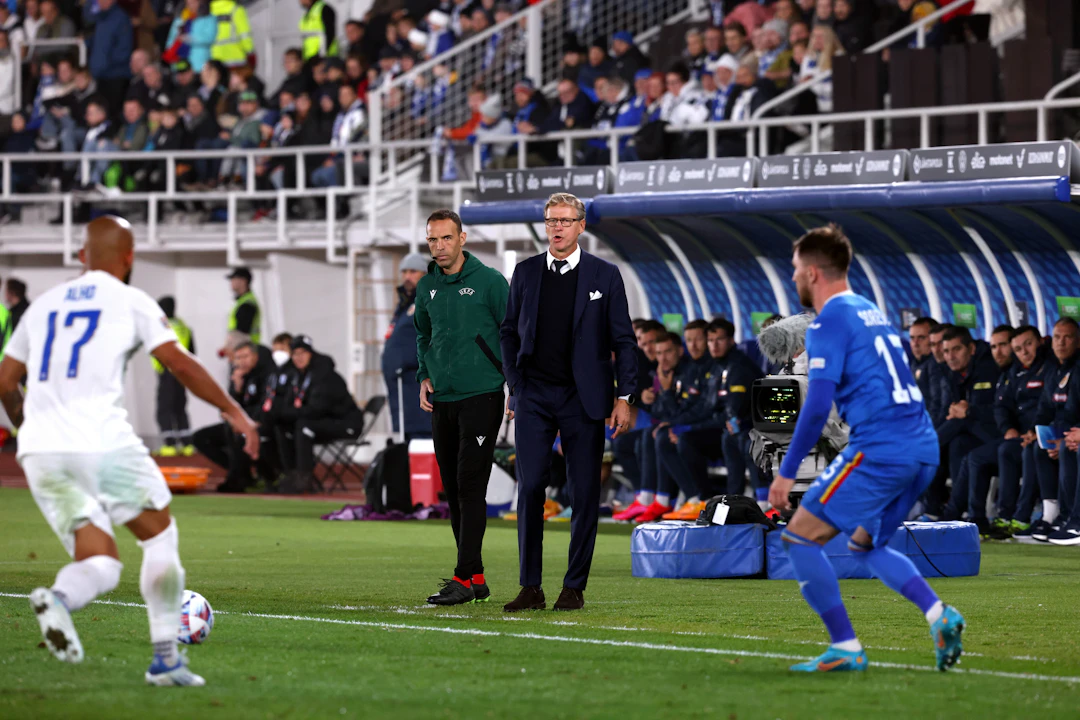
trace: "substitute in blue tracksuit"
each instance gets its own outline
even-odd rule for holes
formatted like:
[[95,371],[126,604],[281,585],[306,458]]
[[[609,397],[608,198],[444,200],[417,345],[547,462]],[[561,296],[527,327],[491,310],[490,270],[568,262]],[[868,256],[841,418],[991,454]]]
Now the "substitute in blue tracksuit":
[[[1002,325],[994,328],[989,345],[991,355],[999,370],[999,375],[995,390],[994,415],[998,428],[998,435],[992,440],[976,448],[963,459],[958,477],[954,477],[950,499],[943,515],[944,520],[957,520],[967,511],[983,533],[991,531],[986,515],[986,501],[991,479],[998,469],[998,459],[1007,428],[1003,425],[1000,414],[1002,406],[1011,396],[1009,392],[1015,388],[1015,383],[1010,387],[1009,376],[1014,364],[1011,342],[1015,331],[1011,326]],[[1037,338],[1025,337],[1024,342],[1030,344],[1033,354],[1038,344]],[[1034,404],[1039,400],[1037,391],[1034,395]],[[1035,357],[1026,358],[1030,361]]]
[[709,462],[721,459],[726,417],[726,396],[723,392],[724,372],[735,348],[734,327],[730,321],[719,317],[708,325],[706,337],[710,364],[705,373],[700,394],[702,400],[690,407],[677,418],[668,432],[668,446],[674,453],[666,451],[662,458],[680,488],[697,488],[699,496],[704,499],[722,493],[723,489],[712,482],[708,473]]
[[674,386],[675,409],[653,432],[657,461],[657,475],[661,480],[660,491],[674,494],[670,485],[672,480],[686,498],[685,506],[676,511],[693,514],[693,520],[697,515],[692,511],[701,501],[701,491],[699,485],[680,463],[676,446],[672,441],[672,429],[686,425],[699,418],[707,417],[708,411],[704,409],[707,403],[706,389],[713,361],[707,350],[707,336],[708,322],[698,319],[687,324],[684,329],[684,339],[686,350],[682,367]]
[[[1067,435],[1063,450],[1076,455],[1080,444],[1080,376],[1080,372],[1071,372],[1067,390],[1067,397],[1063,421],[1063,429]],[[1062,523],[1059,518],[1059,529],[1050,533],[1047,538],[1051,543],[1061,545],[1080,545],[1080,481],[1080,474],[1074,477],[1075,487],[1069,514]]]
[[754,381],[764,376],[763,371],[742,351],[733,348],[722,375],[721,392],[724,399],[725,433],[722,442],[722,450],[728,475],[726,493],[731,494],[742,494],[745,488],[747,470],[759,501],[768,500],[768,485],[762,486],[759,470],[750,458],[750,431],[753,427],[751,411],[751,391]]
[[964,458],[977,447],[994,441],[998,434],[994,416],[997,383],[1000,371],[992,356],[989,345],[983,341],[974,341],[966,328],[952,327],[943,334],[943,350],[950,370],[945,421],[936,429],[944,460],[948,461],[949,475],[955,481],[963,476],[961,465]]
[[[1030,528],[1031,537],[1039,541],[1047,540],[1051,534],[1061,529],[1059,517],[1063,520],[1069,518],[1072,511],[1077,479],[1077,453],[1062,446],[1061,450],[1035,450],[1038,456],[1046,456],[1055,461],[1057,466],[1039,464],[1039,489],[1043,504],[1043,517]],[[1080,358],[1080,336],[1076,321],[1069,318],[1060,318],[1054,326],[1052,344],[1052,351],[1057,363],[1055,370],[1047,376],[1047,381],[1036,413],[1035,424],[1064,427],[1069,384],[1072,376],[1077,370],[1077,363]]]
[[[995,418],[1003,438],[998,451],[998,474],[1000,481],[998,500],[998,523],[1003,526],[1007,523],[1013,531],[1024,530],[1030,521],[1031,512],[1038,486],[1038,465],[1047,465],[1051,462],[1045,453],[1039,453],[1034,431],[1036,414],[1049,375],[1054,371],[1056,363],[1044,345],[1038,329],[1032,326],[1023,326],[1014,330],[1012,342],[1015,359],[995,410]],[[989,486],[989,477],[977,476],[977,468],[971,467],[972,503],[981,491],[984,502]]]
[[400,270],[402,283],[397,289],[399,301],[387,332],[382,358],[382,369],[387,389],[388,402],[394,434],[401,432],[400,421],[398,382],[401,375],[401,399],[404,404],[405,440],[431,437],[431,415],[421,410],[418,400],[420,391],[416,376],[418,365],[416,348],[417,332],[413,322],[417,283],[427,272],[427,266],[431,259],[417,253],[411,253],[402,260]]

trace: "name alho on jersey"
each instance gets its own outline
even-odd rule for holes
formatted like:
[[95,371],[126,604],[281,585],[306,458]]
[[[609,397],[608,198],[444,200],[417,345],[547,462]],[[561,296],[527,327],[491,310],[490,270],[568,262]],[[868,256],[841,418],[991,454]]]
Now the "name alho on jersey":
[[38,453],[100,453],[143,445],[128,421],[123,389],[127,364],[140,346],[149,352],[170,341],[177,338],[157,303],[147,293],[129,286],[108,273],[93,271],[49,290],[32,303],[6,347],[7,355],[27,365],[28,385],[24,408],[25,422],[20,431],[19,456]]

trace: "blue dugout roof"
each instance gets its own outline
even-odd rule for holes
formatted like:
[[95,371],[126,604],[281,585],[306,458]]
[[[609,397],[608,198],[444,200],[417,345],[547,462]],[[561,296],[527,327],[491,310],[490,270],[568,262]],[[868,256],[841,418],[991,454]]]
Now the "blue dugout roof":
[[[637,283],[653,317],[676,312],[688,319],[722,314],[735,320],[739,339],[750,338],[755,322],[768,313],[796,313],[799,304],[790,277],[790,243],[809,228],[833,221],[845,228],[857,255],[850,275],[855,290],[875,300],[898,326],[914,315],[924,314],[948,321],[969,320],[974,334],[984,338],[997,324],[1029,322],[1046,332],[1062,312],[1070,315],[1079,304],[1071,301],[1080,295],[1080,204],[1080,186],[1071,186],[1068,176],[934,182],[904,182],[874,185],[780,187],[600,195],[585,202],[588,227],[620,257],[630,283]],[[542,222],[544,199],[470,203],[460,208],[463,222],[474,225]]]

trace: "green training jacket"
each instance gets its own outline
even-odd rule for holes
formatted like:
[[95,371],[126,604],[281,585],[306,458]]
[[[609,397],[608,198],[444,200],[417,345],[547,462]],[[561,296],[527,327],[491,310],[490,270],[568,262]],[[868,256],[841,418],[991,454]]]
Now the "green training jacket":
[[430,379],[434,388],[433,401],[451,402],[486,393],[501,391],[504,382],[500,346],[500,326],[504,318],[509,290],[508,282],[499,271],[486,266],[468,252],[464,252],[465,262],[459,274],[446,275],[433,260],[429,265],[428,273],[418,283],[413,324],[417,330],[418,382]]

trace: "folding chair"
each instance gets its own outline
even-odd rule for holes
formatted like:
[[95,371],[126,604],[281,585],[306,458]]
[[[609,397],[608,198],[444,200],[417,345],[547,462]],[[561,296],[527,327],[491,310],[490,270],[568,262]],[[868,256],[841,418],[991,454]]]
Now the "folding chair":
[[335,440],[321,446],[320,454],[325,466],[324,481],[330,480],[326,490],[329,495],[336,489],[347,490],[343,479],[348,475],[353,475],[358,481],[363,482],[364,474],[353,458],[355,451],[362,446],[370,445],[370,441],[365,439],[374,426],[378,416],[387,403],[387,396],[374,396],[363,406],[363,426],[356,437]]

